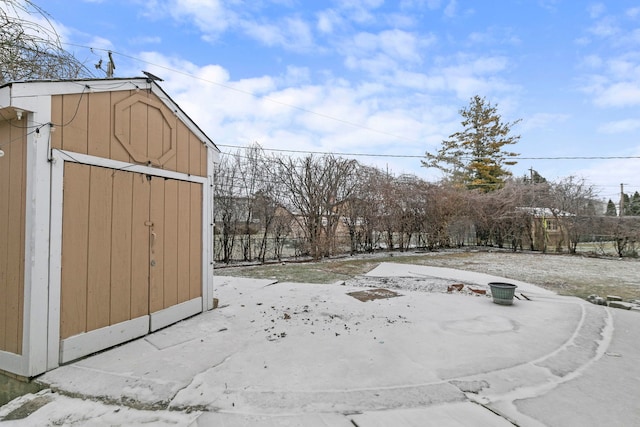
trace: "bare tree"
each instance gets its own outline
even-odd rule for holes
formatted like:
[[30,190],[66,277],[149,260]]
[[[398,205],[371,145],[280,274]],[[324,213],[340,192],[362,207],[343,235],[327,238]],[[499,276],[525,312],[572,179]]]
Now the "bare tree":
[[[240,235],[240,241],[242,249],[243,261],[249,261],[253,260],[253,236],[257,235],[261,227],[264,232],[262,246],[268,234],[268,224],[259,224],[260,216],[256,217],[256,196],[260,192],[263,202],[270,198],[270,195],[273,191],[273,185],[269,179],[267,160],[261,147],[257,143],[245,148],[243,153],[235,157],[238,171],[236,183],[238,202],[242,204],[242,208],[239,214],[242,220]],[[262,220],[268,220],[271,213],[267,210],[262,210]],[[263,203],[261,208],[271,208]]]
[[291,232],[291,226],[294,220],[294,219],[290,212],[279,205],[276,209],[273,219],[270,225],[271,234],[273,239],[273,244],[274,258],[278,260],[282,259],[284,245],[287,237]]
[[[568,251],[574,254],[582,236],[589,233],[593,225],[591,219],[596,215],[594,201],[596,197],[596,193],[593,186],[587,184],[584,179],[569,176],[552,185],[552,198],[550,207],[557,224],[563,233],[562,235],[566,234],[568,240],[567,245]],[[561,250],[562,240],[558,242],[557,249]]]
[[91,76],[90,71],[70,53],[63,49],[59,35],[52,24],[49,16],[45,11],[30,0],[0,0],[0,85],[9,81],[44,79],[57,79],[87,77]]
[[237,232],[237,224],[239,217],[239,212],[235,190],[239,172],[237,159],[238,153],[234,155],[223,155],[215,170],[214,183],[214,198],[215,212],[214,243],[216,258],[228,264],[233,258],[234,249]]
[[274,159],[278,166],[278,172],[276,176],[284,190],[285,204],[289,206],[296,211],[298,220],[307,240],[309,253],[315,259],[334,253],[335,233],[342,211],[354,192],[355,182],[351,177],[357,167],[357,162],[328,155],[317,157],[310,155],[303,158],[278,158]]
[[385,174],[378,186],[378,190],[380,193],[380,201],[376,207],[377,215],[376,227],[382,235],[381,239],[387,250],[394,250],[397,243],[396,238],[398,233],[402,227],[401,223],[402,205],[402,197],[398,192],[396,179],[388,174]]
[[623,257],[627,256],[634,257],[638,257],[638,246],[640,242],[640,218],[632,216],[628,217],[621,217],[601,216],[596,219],[598,225],[596,229],[601,235],[601,238],[606,241],[612,241],[614,245],[614,249],[618,257]]
[[378,225],[379,213],[378,209],[382,202],[381,198],[380,187],[381,183],[385,181],[385,173],[377,168],[360,166],[359,172],[353,176],[358,180],[355,190],[351,198],[345,203],[342,220],[348,231],[350,244],[350,254],[363,251],[372,252],[377,245],[378,241],[376,233]]

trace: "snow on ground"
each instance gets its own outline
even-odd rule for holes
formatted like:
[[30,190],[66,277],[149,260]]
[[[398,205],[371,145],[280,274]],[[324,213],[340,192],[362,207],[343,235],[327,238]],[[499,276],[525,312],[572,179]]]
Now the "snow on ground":
[[[97,401],[73,398],[54,393],[49,390],[44,390],[36,394],[29,394],[16,399],[0,408],[0,417],[3,427],[22,426],[93,426],[97,427],[122,426],[187,426],[193,423],[199,416],[201,412],[193,412],[189,413],[163,410],[164,411],[140,410],[120,405],[110,405]],[[34,411],[26,418],[20,418],[30,411]]]
[[[483,418],[489,426],[510,424],[481,405],[488,405],[527,425],[535,425],[548,393],[584,377],[585,370],[604,357],[613,329],[607,310],[575,298],[561,297],[530,284],[514,281],[530,299],[516,300],[512,306],[493,305],[491,297],[470,290],[488,290],[488,281],[502,281],[496,276],[442,268],[385,263],[366,275],[338,284],[277,283],[270,280],[216,276],[215,282],[219,308],[184,321],[143,338],[62,367],[41,376],[41,381],[70,395],[90,398],[85,400],[47,391],[17,399],[0,409],[0,419],[31,405],[32,413],[22,420],[6,421],[8,426],[49,425],[270,425],[351,425],[350,420],[362,427],[381,425],[437,425],[426,421],[443,420],[469,426]],[[607,390],[614,400],[629,405],[629,397],[611,384],[603,385],[600,376],[569,389],[569,398],[585,391]],[[389,298],[355,298],[373,287],[395,291],[374,291],[371,296]],[[584,411],[603,411],[609,403],[604,396],[602,405],[589,407]],[[554,426],[555,414],[544,414],[545,423]],[[464,284],[463,291],[446,291],[453,284]],[[640,351],[624,347],[625,359]],[[624,382],[627,390],[638,390],[636,383]],[[608,366],[608,372],[617,372],[615,366]],[[621,413],[621,421],[633,419]]]

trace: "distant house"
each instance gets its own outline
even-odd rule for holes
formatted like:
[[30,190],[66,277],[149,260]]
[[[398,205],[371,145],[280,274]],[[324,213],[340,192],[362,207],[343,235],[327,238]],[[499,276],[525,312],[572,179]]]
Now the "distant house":
[[145,334],[213,307],[212,193],[213,170],[219,154],[217,147],[156,82],[144,77],[127,79],[13,82],[0,86],[0,215],[0,370],[29,378],[67,362]]
[[559,249],[563,244],[566,245],[569,240],[566,228],[563,223],[564,219],[575,216],[575,215],[568,212],[553,210],[549,208],[529,207],[518,207],[515,211],[527,214],[530,218],[531,223],[529,228],[530,232],[525,238],[523,242],[523,247],[531,247],[535,250]]

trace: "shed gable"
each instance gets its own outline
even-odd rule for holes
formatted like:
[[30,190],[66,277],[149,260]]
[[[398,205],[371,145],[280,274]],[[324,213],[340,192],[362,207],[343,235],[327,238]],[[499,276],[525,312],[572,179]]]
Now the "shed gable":
[[52,122],[56,129],[52,136],[52,148],[120,161],[149,166],[196,176],[207,176],[207,146],[189,128],[186,124],[151,91],[122,90],[105,92],[88,92],[56,95],[52,95]]
[[135,162],[158,166],[162,166],[176,154],[176,116],[169,116],[166,108],[162,108],[162,104],[152,99],[144,97],[139,94],[135,94],[117,103],[114,107],[115,133],[116,138],[134,160]]

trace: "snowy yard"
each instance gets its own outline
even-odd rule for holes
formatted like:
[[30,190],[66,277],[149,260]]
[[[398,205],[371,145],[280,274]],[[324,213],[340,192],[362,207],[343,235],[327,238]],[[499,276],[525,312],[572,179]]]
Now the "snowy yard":
[[[412,252],[387,254],[388,253],[342,258],[314,263],[285,263],[260,266],[224,268],[216,269],[216,274],[228,276],[238,276],[275,279],[281,281],[327,283],[342,280],[356,286],[361,276],[374,268],[382,262],[391,262],[452,268],[490,274],[535,284],[563,295],[571,295],[585,298],[592,293],[604,296],[614,294],[626,299],[640,299],[640,260],[634,259],[598,258],[575,255],[528,253],[515,253],[503,251],[443,251],[439,252],[418,253]],[[411,288],[415,286],[431,291],[446,289],[444,284],[434,285],[433,289],[425,289],[426,284],[409,281],[402,284]]]

